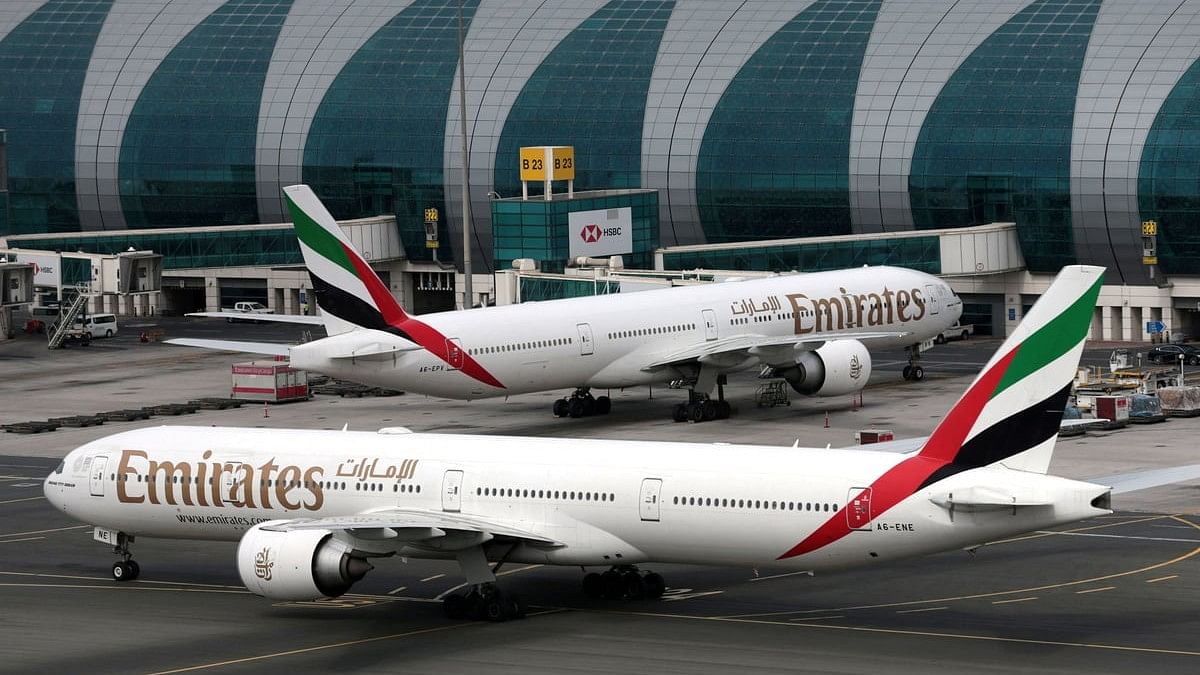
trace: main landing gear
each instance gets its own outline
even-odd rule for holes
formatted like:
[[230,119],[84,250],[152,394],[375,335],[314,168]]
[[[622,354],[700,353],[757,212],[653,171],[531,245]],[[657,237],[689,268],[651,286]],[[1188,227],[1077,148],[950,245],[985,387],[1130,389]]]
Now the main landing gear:
[[518,596],[506,594],[493,582],[473,585],[465,594],[452,594],[443,598],[443,607],[447,617],[454,620],[470,620],[499,622],[524,618],[526,614],[526,605]]
[[687,403],[680,403],[675,406],[672,413],[672,419],[676,422],[691,422],[695,423],[728,418],[731,413],[731,405],[723,399],[714,400],[706,395],[691,392]]
[[[689,401],[685,403],[679,403],[673,408],[672,416],[673,422],[691,422],[695,423],[728,418],[732,411],[731,405],[724,399],[723,388],[727,380],[725,373],[715,376],[708,389],[702,389],[697,380],[689,390]],[[711,391],[711,385],[715,380],[717,398],[713,400],[705,391]]]
[[467,592],[451,594],[443,598],[443,608],[447,617],[454,620],[471,620],[499,622],[524,618],[526,614],[526,604],[517,596],[505,593],[497,586],[495,574],[515,548],[515,544],[494,567],[490,566],[481,545],[471,546],[458,551],[456,557],[469,585]]
[[597,599],[617,600],[656,599],[661,597],[666,589],[665,581],[661,574],[653,572],[645,573],[630,565],[615,566],[603,573],[589,573],[584,576],[582,586],[584,594],[590,598]]
[[593,397],[587,387],[580,387],[568,398],[560,398],[553,403],[553,414],[557,417],[566,417],[577,418],[595,415],[607,415],[611,409],[611,399],[607,396]]
[[908,354],[908,363],[903,370],[903,379],[911,381],[922,381],[925,376],[925,372],[923,368],[920,364],[920,345],[913,345],[905,348]]
[[122,559],[114,563],[112,567],[112,573],[113,579],[119,582],[131,581],[139,577],[140,571],[140,566],[133,558],[128,546],[134,542],[134,537],[123,533],[117,533],[117,544],[112,548],[115,554],[120,555]]

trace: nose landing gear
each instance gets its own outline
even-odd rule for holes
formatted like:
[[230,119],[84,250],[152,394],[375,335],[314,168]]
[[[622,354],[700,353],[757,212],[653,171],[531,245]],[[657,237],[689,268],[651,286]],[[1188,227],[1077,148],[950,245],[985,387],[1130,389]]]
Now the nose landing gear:
[[904,379],[910,381],[922,381],[925,376],[925,372],[923,368],[920,364],[920,345],[913,345],[906,348],[908,355],[908,363],[902,371]]
[[132,557],[129,547],[135,538],[122,532],[117,534],[117,543],[113,548],[114,554],[120,555],[121,559],[112,565],[112,575],[114,580],[119,582],[132,581],[140,576],[140,566]]

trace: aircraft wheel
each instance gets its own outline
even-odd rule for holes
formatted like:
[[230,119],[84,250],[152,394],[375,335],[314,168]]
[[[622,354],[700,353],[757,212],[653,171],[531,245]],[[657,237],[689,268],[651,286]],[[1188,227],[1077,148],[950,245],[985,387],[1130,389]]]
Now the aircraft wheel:
[[714,401],[710,400],[706,400],[700,403],[702,418],[703,421],[710,421],[717,418],[717,410]]
[[684,422],[688,420],[687,404],[683,403],[680,403],[673,407],[672,417],[673,421],[677,423]]
[[585,404],[583,399],[576,398],[569,401],[568,406],[569,416],[572,418],[579,418],[585,416]]
[[482,617],[487,620],[493,622],[503,622],[509,619],[507,604],[508,606],[508,599],[498,593],[488,597],[480,599],[481,605]]
[[526,615],[526,606],[523,600],[518,596],[504,596],[504,602],[508,618],[515,620],[523,619]]
[[687,413],[689,421],[696,423],[704,421],[703,410],[702,406],[697,403],[689,403],[687,406]]
[[728,419],[731,415],[731,404],[723,400],[715,401],[717,415],[716,419]]
[[645,575],[642,580],[644,587],[644,597],[651,599],[656,599],[661,597],[666,590],[665,581],[662,575],[652,572]]
[[451,594],[443,599],[443,607],[446,617],[452,620],[462,620],[467,618],[470,603],[465,596],[458,594]]
[[605,415],[610,413],[611,409],[611,399],[607,396],[601,396],[596,398],[596,409],[595,413],[598,415]]
[[582,582],[582,589],[586,597],[594,599],[601,599],[604,594],[604,582],[601,574],[593,572],[585,575]]
[[601,577],[605,599],[621,599],[625,591],[625,583],[621,573],[611,570],[602,574]]
[[132,573],[130,579],[135,580],[140,577],[140,566],[137,562],[133,560],[129,560],[127,563]]
[[553,405],[553,413],[555,417],[567,417],[569,414],[569,406],[568,401],[564,398],[560,398],[555,401]]
[[913,369],[911,365],[904,367],[903,372],[903,378],[906,380],[912,380],[912,371]]
[[133,567],[127,562],[123,561],[114,562],[112,569],[112,575],[115,581],[122,582],[129,581],[134,578]]
[[583,399],[583,416],[592,416],[597,414],[597,403],[595,399],[590,396],[588,396]]
[[917,381],[922,381],[925,375],[924,372],[923,367],[919,366],[914,366],[912,369],[912,380]]
[[627,599],[635,600],[645,597],[645,585],[641,575],[635,571],[630,571],[623,574],[624,588],[624,594]]

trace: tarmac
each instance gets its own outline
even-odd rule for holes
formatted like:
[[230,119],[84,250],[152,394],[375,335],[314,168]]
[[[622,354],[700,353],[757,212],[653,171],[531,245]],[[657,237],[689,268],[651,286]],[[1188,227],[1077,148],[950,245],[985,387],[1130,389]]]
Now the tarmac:
[[[942,346],[925,356],[926,382],[901,380],[902,353],[875,354],[875,371],[860,405],[847,396],[828,400],[792,396],[791,406],[756,407],[753,372],[733,377],[725,392],[737,411],[729,421],[673,424],[669,411],[686,393],[666,388],[615,390],[612,415],[572,420],[552,418],[549,405],[565,391],[462,403],[418,395],[358,399],[319,396],[312,401],[226,410],[33,434],[0,434],[0,605],[5,608],[0,672],[260,672],[270,670],[432,673],[591,672],[725,673],[738,668],[755,672],[929,673],[934,672],[1195,672],[1200,669],[1200,566],[1200,483],[1183,484],[1113,497],[1117,514],[982,547],[868,569],[812,577],[736,568],[646,566],[665,575],[670,590],[662,601],[610,602],[587,600],[579,590],[579,569],[516,565],[502,570],[505,589],[525,596],[533,607],[530,619],[498,625],[445,620],[437,597],[463,583],[452,562],[385,560],[344,598],[316,603],[274,603],[251,595],[238,583],[232,544],[139,539],[140,580],[118,585],[108,577],[112,556],[84,526],[55,511],[41,496],[41,480],[64,453],[90,440],[139,426],[170,424],[369,429],[402,425],[420,431],[674,440],[841,447],[854,444],[854,430],[889,428],[900,438],[928,434],[1000,341],[981,339]],[[229,366],[248,357],[136,341],[143,326],[125,324],[121,336],[85,347],[50,353],[37,335],[0,343],[0,424],[176,402],[229,394]],[[1076,479],[1195,462],[1200,417],[1060,439],[1051,472]],[[286,340],[298,337],[295,328],[175,320],[152,321],[172,336]],[[1107,362],[1107,348],[1087,352],[1090,362]]]

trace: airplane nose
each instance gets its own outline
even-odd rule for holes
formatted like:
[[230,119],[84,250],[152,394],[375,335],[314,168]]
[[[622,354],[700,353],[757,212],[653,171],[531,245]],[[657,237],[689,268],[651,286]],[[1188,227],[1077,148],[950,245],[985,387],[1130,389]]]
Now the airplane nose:
[[48,502],[57,509],[65,512],[65,507],[64,493],[65,487],[63,483],[65,479],[64,471],[65,463],[65,459],[43,482],[43,493]]

